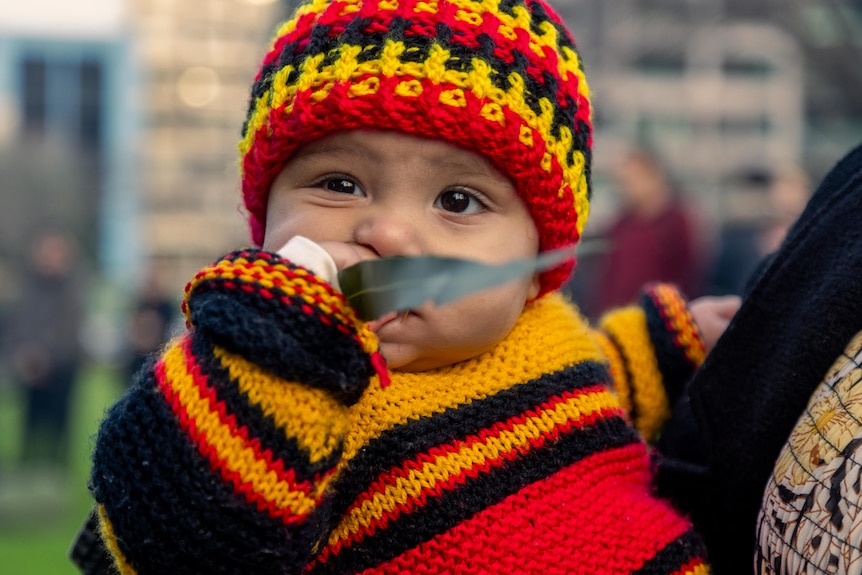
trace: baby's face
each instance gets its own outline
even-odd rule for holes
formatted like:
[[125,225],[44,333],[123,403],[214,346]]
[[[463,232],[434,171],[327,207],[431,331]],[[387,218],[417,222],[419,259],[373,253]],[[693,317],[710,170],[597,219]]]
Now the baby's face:
[[[482,156],[445,143],[414,137],[402,133],[354,130],[333,135],[301,148],[285,166],[272,187],[269,198],[264,249],[277,250],[294,235],[303,235],[321,244],[331,252],[350,247],[370,257],[437,255],[497,263],[538,254],[538,231],[510,180]],[[538,278],[528,276],[439,307],[428,304],[407,314],[389,316],[371,324],[381,340],[381,351],[391,369],[421,371],[456,363],[489,350],[508,333],[528,300],[539,294]]]

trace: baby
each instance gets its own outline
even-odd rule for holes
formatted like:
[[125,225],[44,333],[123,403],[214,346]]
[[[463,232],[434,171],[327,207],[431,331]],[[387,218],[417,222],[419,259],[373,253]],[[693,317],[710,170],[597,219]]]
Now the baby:
[[[365,323],[339,290],[338,271],[359,261],[390,256],[437,255],[497,264],[576,244],[588,216],[590,192],[591,105],[579,55],[559,17],[541,0],[472,1],[468,0],[312,0],[279,29],[255,82],[241,149],[244,200],[256,249],[238,250],[199,272],[186,288],[183,308],[189,328],[141,371],[133,387],[106,415],[98,435],[91,478],[102,538],[122,575],[340,573],[582,573],[708,573],[704,547],[687,518],[653,494],[648,439],[655,435],[705,351],[704,339],[683,297],[670,285],[647,286],[640,304],[609,313],[594,330],[557,290],[572,271],[572,262],[438,306],[430,303]],[[727,320],[716,306],[695,305],[711,340]]]

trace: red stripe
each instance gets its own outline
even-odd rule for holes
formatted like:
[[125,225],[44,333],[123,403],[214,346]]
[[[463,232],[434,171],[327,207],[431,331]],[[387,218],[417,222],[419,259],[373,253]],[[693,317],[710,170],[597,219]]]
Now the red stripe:
[[[342,548],[351,546],[383,528],[403,514],[409,514],[425,505],[428,498],[439,497],[465,483],[467,478],[475,478],[482,474],[486,474],[523,454],[542,447],[549,441],[568,433],[573,429],[591,426],[601,420],[622,415],[622,408],[611,408],[588,414],[576,420],[569,420],[539,436],[528,440],[528,445],[517,446],[514,450],[505,452],[495,459],[486,458],[482,463],[478,462],[443,481],[439,481],[384,514],[323,551],[320,561],[326,561],[326,556],[339,554]],[[409,461],[380,475],[352,504],[345,516],[366,502],[370,502],[376,494],[385,492],[387,486],[396,484],[397,480],[405,478],[413,471],[421,469],[423,465],[450,454],[457,453],[499,437],[505,431],[510,431],[523,424],[531,417],[536,417],[543,411],[553,410],[558,405],[579,396],[584,396],[594,393],[608,393],[604,386],[593,386],[553,397],[539,406],[503,422],[499,422],[465,439],[437,446]]]
[[[640,443],[595,454],[563,469],[558,473],[529,485],[498,503],[487,508],[445,532],[402,553],[388,562],[369,569],[363,574],[386,573],[446,572],[455,575],[481,573],[517,573],[533,575],[576,573],[595,575],[611,575],[634,572],[689,529],[689,523],[675,512],[670,505],[651,496],[649,484],[649,462],[644,445]],[[697,565],[700,560],[692,560],[688,565]]]
[[[219,473],[225,481],[232,483],[236,492],[243,495],[248,503],[255,505],[259,511],[267,511],[271,517],[280,519],[285,523],[295,523],[304,519],[306,515],[295,515],[288,509],[279,509],[274,502],[268,501],[255,491],[252,483],[244,480],[238,472],[230,470],[214,446],[209,442],[205,431],[197,428],[195,421],[188,413],[167,377],[165,369],[164,358],[156,364],[156,374],[160,389],[166,398],[178,420],[182,429],[187,433],[198,447],[200,453],[208,459],[213,470]],[[247,427],[237,428],[235,416],[228,413],[224,402],[218,401],[214,390],[207,385],[207,377],[201,374],[190,348],[190,338],[186,337],[180,344],[185,355],[187,372],[193,380],[202,397],[206,398],[210,411],[218,415],[220,424],[226,426],[233,436],[241,438],[246,448],[251,449],[256,459],[265,462],[267,470],[275,473],[279,481],[287,483],[291,490],[303,492],[308,498],[320,500],[313,496],[314,487],[310,481],[298,482],[293,469],[285,469],[283,460],[274,458],[270,449],[262,449],[258,438],[249,439]]]

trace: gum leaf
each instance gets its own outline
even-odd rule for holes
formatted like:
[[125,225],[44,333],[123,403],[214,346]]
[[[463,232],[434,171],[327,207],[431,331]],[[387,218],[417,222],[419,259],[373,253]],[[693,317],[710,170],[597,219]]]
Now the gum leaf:
[[391,257],[363,261],[340,271],[338,275],[342,291],[362,319],[369,321],[379,318],[393,311],[404,311],[417,308],[430,300],[437,304],[447,303],[474,292],[495,286],[515,278],[529,275],[554,267],[575,256],[575,246],[542,253],[536,258],[520,259],[497,265],[485,264],[474,261],[434,256],[406,257]]

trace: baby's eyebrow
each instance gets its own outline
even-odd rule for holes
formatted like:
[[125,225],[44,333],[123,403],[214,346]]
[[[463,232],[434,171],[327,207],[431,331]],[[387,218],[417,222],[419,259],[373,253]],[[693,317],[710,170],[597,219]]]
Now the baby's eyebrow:
[[327,142],[316,142],[311,145],[302,147],[294,154],[294,158],[306,158],[323,155],[356,156],[363,160],[374,161],[381,157],[373,151],[365,148],[349,145],[337,142]]
[[[294,160],[312,160],[316,157],[323,156],[332,156],[345,159],[350,158],[371,165],[377,165],[385,159],[387,153],[368,146],[357,145],[351,142],[327,141],[318,141],[306,146],[301,147],[293,156]],[[434,165],[436,169],[443,169],[464,174],[478,174],[496,179],[510,181],[505,173],[494,166],[492,162],[482,156],[464,155],[454,157],[449,153],[435,153],[425,156],[429,163]]]
[[444,160],[440,159],[434,160],[438,163],[440,167],[472,172],[499,178],[505,178],[490,162],[481,158],[466,156],[462,158]]

